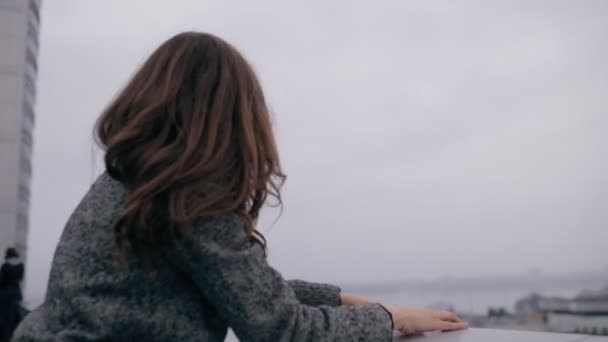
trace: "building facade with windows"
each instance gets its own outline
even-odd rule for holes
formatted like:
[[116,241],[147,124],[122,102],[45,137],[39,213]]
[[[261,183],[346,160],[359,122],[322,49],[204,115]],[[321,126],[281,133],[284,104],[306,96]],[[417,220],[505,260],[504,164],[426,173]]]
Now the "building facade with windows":
[[38,70],[38,36],[40,20],[40,0],[0,0],[0,253],[3,253],[6,247],[13,246],[19,250],[24,259],[26,255],[28,230],[28,218],[30,202],[30,187],[32,172],[33,131],[35,118],[34,108],[36,93],[36,81]]

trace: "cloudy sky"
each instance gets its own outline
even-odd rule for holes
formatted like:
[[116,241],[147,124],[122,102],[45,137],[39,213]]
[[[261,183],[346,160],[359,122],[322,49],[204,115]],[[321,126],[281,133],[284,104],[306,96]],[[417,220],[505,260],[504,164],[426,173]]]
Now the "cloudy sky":
[[68,217],[102,166],[93,152],[92,125],[98,114],[150,52],[165,39],[184,30],[210,31],[232,42],[250,59],[261,79],[273,108],[283,163],[288,174],[283,215],[275,223],[275,211],[266,215],[264,231],[269,239],[271,262],[287,276],[349,284],[436,278],[443,275],[462,276],[514,274],[534,269],[556,272],[601,271],[608,265],[608,156],[606,152],[608,120],[608,2],[601,0],[558,1],[455,1],[451,0],[305,1],[97,1],[57,0],[43,2],[29,257],[27,295],[37,298],[44,290],[55,244]]

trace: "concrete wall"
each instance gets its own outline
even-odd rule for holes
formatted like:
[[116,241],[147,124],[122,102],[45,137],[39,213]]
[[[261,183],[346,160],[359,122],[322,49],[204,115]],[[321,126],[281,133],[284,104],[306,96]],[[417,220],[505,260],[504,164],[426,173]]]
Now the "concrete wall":
[[393,341],[422,342],[608,342],[607,337],[572,334],[565,334],[534,332],[529,332],[508,330],[478,329],[472,328],[467,330],[444,333],[431,333],[425,336],[410,338],[412,337],[395,337]]

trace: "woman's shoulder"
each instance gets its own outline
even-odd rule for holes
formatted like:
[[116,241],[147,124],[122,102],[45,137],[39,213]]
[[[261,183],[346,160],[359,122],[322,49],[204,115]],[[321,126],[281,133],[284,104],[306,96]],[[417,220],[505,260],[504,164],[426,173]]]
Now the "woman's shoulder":
[[85,199],[88,198],[93,201],[106,202],[117,205],[125,199],[128,192],[127,187],[121,182],[111,177],[107,172],[103,172],[93,183]]
[[123,184],[113,178],[104,171],[92,184],[89,189],[80,202],[74,211],[68,223],[73,222],[81,222],[85,221],[90,222],[96,222],[111,221],[115,212],[125,200],[127,193],[127,189]]
[[[113,232],[111,228],[120,207],[126,197],[126,188],[103,172],[94,182],[73,211],[65,225],[55,254],[55,261],[64,255],[74,255],[76,250],[80,253],[91,252],[106,246],[101,241],[108,242],[113,241],[112,236]],[[96,243],[91,243],[91,241],[96,241]]]

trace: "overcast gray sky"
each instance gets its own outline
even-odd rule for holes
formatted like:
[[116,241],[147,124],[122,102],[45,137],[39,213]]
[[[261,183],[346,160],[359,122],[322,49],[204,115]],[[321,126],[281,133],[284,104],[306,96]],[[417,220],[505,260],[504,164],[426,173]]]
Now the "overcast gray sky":
[[[511,274],[539,267],[548,272],[600,271],[608,265],[608,156],[606,152],[608,120],[608,1],[548,1],[407,1],[403,0],[351,1],[118,1],[53,0],[43,2],[29,255],[28,294],[35,297],[44,292],[53,250],[67,219],[102,165],[93,165],[91,132],[94,119],[135,69],[159,43],[184,29],[213,32],[239,47],[256,68],[272,105],[281,153],[288,178],[283,216],[266,233],[269,239],[271,262],[287,276],[343,283],[368,283],[456,275]],[[265,226],[275,218],[271,212]]]

